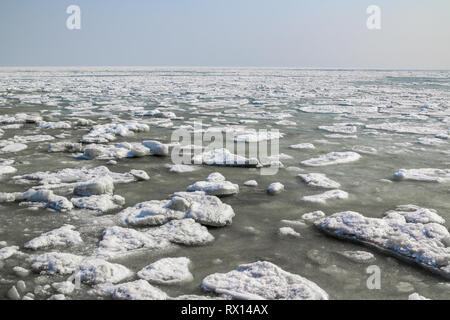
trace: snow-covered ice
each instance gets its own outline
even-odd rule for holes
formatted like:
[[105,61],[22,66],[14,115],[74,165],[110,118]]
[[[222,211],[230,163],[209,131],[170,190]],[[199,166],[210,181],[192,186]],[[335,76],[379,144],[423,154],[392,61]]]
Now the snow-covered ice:
[[333,152],[323,155],[322,155],[317,158],[310,158],[312,159],[302,161],[301,164],[308,166],[323,166],[339,164],[347,163],[352,162],[359,160],[361,156],[358,153],[349,151],[350,152]]
[[329,200],[331,200],[335,199],[340,200],[347,199],[348,197],[348,193],[342,190],[336,189],[328,191],[327,191],[321,194],[312,195],[308,196],[302,196],[301,200],[309,202],[314,202],[324,204]]
[[273,182],[275,183],[271,183],[266,189],[268,194],[273,195],[280,193],[284,190],[284,185],[279,182]]
[[300,174],[298,175],[303,181],[307,185],[312,187],[316,187],[328,189],[336,189],[340,187],[341,185],[337,182],[327,178],[325,174],[317,173],[309,173],[307,174]]
[[214,172],[209,175],[204,181],[199,181],[187,187],[186,191],[204,191],[207,195],[224,196],[231,195],[235,194],[239,192],[239,186],[231,182],[225,180],[225,177],[218,172]]
[[190,259],[183,257],[178,257],[176,258],[164,258],[157,261],[145,267],[137,273],[138,277],[145,280],[155,284],[178,284],[191,281],[193,280],[193,275],[189,270],[189,266],[191,263]]
[[238,269],[227,273],[218,273],[210,275],[203,279],[202,286],[205,290],[213,291],[219,294],[230,296],[235,299],[249,299],[253,300],[268,299],[305,300],[328,300],[328,294],[313,282],[299,275],[287,272],[274,264],[266,261],[260,261],[252,263],[240,265]]
[[339,212],[315,222],[315,226],[329,234],[338,238],[352,240],[368,246],[373,247],[424,267],[447,278],[450,278],[450,248],[445,245],[445,241],[450,237],[450,234],[444,226],[433,222],[423,223],[408,222],[403,215],[395,212],[391,212],[381,219],[365,217],[357,212],[346,211],[344,212]]
[[37,250],[45,248],[66,247],[75,245],[79,244],[83,242],[79,232],[74,229],[76,228],[72,225],[65,225],[57,229],[52,230],[43,234],[36,238],[32,239],[24,244],[24,247],[28,249]]

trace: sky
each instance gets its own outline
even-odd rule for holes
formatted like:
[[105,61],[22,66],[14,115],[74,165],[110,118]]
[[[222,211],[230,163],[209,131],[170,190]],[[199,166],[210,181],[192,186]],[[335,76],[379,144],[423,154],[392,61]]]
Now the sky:
[[[0,0],[0,66],[219,66],[262,67],[330,68],[393,69],[450,69],[450,0],[444,0],[269,0],[56,0]],[[66,26],[67,15],[66,10],[69,5],[78,5],[81,10],[81,30],[69,30]],[[369,30],[365,24],[370,15],[365,12],[369,5],[377,5],[381,10],[381,30]]]

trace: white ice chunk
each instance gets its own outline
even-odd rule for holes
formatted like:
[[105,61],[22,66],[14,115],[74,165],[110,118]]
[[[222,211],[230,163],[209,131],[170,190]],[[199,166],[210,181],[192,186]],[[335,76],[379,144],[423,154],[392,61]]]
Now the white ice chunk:
[[335,189],[340,187],[341,185],[337,182],[327,178],[325,174],[317,173],[310,173],[306,174],[300,174],[298,175],[308,186],[329,189]]
[[276,299],[299,300],[328,300],[328,294],[313,282],[301,276],[287,272],[272,263],[265,261],[260,261],[252,263],[240,265],[238,269],[227,273],[218,273],[210,275],[203,279],[202,286],[205,290],[213,291],[219,294],[230,296],[234,299],[250,299],[254,300],[267,299],[272,300]]
[[87,197],[75,197],[71,199],[71,201],[75,207],[82,209],[86,209],[104,213],[117,209],[121,207],[125,204],[125,200],[122,196],[116,195],[102,194],[104,195],[94,195]]
[[75,279],[78,279],[82,282],[91,285],[102,283],[117,283],[132,277],[135,273],[122,265],[108,262],[102,259],[94,258],[88,258],[79,265],[75,274]]
[[394,179],[399,180],[410,180],[415,181],[434,182],[439,183],[450,182],[450,169],[421,168],[419,169],[401,169],[394,174]]
[[155,284],[178,284],[191,281],[193,280],[193,276],[189,270],[189,266],[191,263],[190,259],[183,257],[179,257],[175,258],[164,258],[157,261],[147,266],[138,272],[137,274],[140,278],[148,281]]
[[318,158],[314,158],[307,160],[302,161],[301,164],[308,166],[322,166],[338,164],[347,163],[359,160],[361,156],[358,153],[349,151],[351,152],[333,152],[323,155],[319,156]]
[[24,244],[24,248],[35,250],[46,248],[54,248],[59,246],[63,247],[67,247],[79,244],[83,242],[79,232],[74,230],[76,228],[72,225],[65,225],[57,229],[52,230],[43,234],[38,237],[31,240]]
[[56,252],[50,252],[34,257],[31,262],[31,266],[32,270],[38,273],[51,274],[57,273],[62,275],[71,274],[75,271],[77,267],[85,258],[85,257],[72,254],[68,253]]
[[344,212],[339,212],[315,222],[315,226],[329,234],[342,239],[347,239],[359,242],[365,245],[376,248],[382,251],[402,258],[426,268],[447,278],[450,278],[450,247],[448,247],[448,241],[450,234],[446,228],[439,224],[431,222],[427,224],[407,222],[404,216],[395,212],[391,212],[382,219],[365,217],[356,212],[348,211]]
[[321,194],[319,194],[307,196],[302,197],[301,200],[310,202],[314,202],[318,203],[325,204],[327,200],[337,199],[341,200],[349,198],[348,197],[348,193],[344,191],[337,189],[333,190],[327,191]]
[[239,186],[228,181],[225,181],[225,177],[223,177],[219,172],[214,172],[207,177],[205,181],[199,181],[187,187],[187,191],[204,191],[207,195],[224,196],[231,195],[239,193]]
[[284,189],[284,185],[279,182],[274,182],[269,185],[266,190],[270,195],[273,195],[281,193]]

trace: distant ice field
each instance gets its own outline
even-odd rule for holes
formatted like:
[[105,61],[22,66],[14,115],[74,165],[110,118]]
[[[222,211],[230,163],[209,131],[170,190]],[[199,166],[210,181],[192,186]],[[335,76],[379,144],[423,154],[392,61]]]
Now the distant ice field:
[[[450,239],[450,71],[320,70],[260,68],[222,68],[72,67],[68,68],[0,68],[0,299],[36,299],[185,298],[386,299],[407,299],[413,293],[432,299],[447,299],[450,295]],[[203,129],[228,134],[228,148],[205,152],[204,145],[187,144],[182,148],[200,160],[195,163],[173,163],[171,153],[178,145],[171,135],[181,128],[193,135],[200,120]],[[273,175],[260,174],[264,163],[245,154],[244,165],[226,165],[223,158],[236,159],[237,143],[268,143],[279,142],[279,154],[265,159],[278,168]],[[381,269],[381,289],[371,291],[367,286],[367,266],[376,265]],[[259,130],[278,130],[279,134],[253,134]],[[370,221],[370,231],[363,226]]]

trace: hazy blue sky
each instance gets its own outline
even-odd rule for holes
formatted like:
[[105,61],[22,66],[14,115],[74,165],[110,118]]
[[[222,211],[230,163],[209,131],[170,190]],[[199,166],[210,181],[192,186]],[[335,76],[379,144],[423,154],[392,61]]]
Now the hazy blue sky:
[[[450,0],[444,0],[271,0],[71,0],[0,0],[0,65],[27,66],[35,65],[40,66],[60,65],[67,66],[92,65],[183,66],[261,66],[343,68],[413,68],[450,69]],[[71,3],[81,7],[81,30],[67,30],[66,25],[66,9]],[[381,9],[381,30],[367,30],[366,25],[366,7],[376,3]]]

